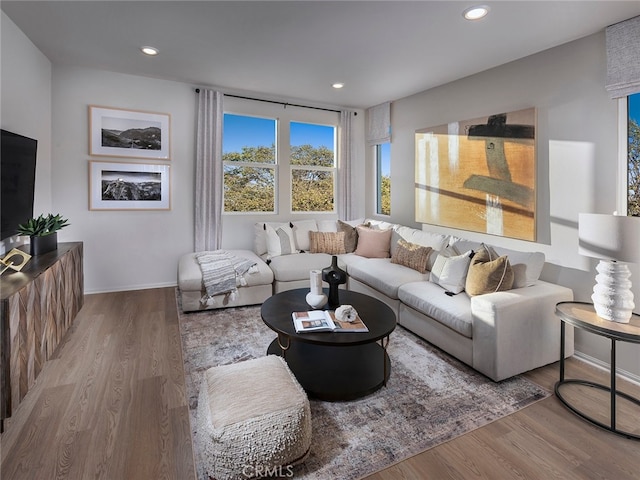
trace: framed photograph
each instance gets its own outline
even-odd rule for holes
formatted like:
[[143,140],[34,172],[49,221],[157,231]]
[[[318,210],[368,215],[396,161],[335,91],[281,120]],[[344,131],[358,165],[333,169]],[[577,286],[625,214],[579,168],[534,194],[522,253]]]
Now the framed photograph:
[[89,106],[90,144],[90,155],[103,156],[153,159],[170,160],[170,115],[166,114],[129,110],[118,109],[96,106]]
[[536,108],[527,109],[456,122],[415,131],[415,209],[417,222],[437,225],[525,240],[535,241],[536,235]]
[[121,163],[89,161],[89,210],[170,210],[170,166],[139,163]]

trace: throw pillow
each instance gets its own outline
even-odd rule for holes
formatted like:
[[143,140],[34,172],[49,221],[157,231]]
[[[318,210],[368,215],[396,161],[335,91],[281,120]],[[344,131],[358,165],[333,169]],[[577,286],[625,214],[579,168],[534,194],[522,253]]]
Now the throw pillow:
[[[353,226],[350,223],[339,220],[337,222],[337,228],[339,232],[345,232],[345,249],[346,253],[351,253],[355,251],[357,246],[358,238],[357,225]],[[370,223],[366,222],[368,223],[360,224],[360,226],[370,227]]]
[[275,228],[269,224],[265,224],[265,229],[267,236],[267,252],[270,257],[274,257],[282,255],[286,255],[296,253],[296,248],[292,229],[287,225],[279,226]]
[[334,255],[347,253],[345,252],[344,239],[345,235],[344,232],[309,232],[310,238],[310,253],[325,253]]
[[514,279],[514,274],[507,256],[498,256],[494,250],[490,247],[483,245],[473,257],[470,264],[466,280],[465,289],[470,296],[479,295],[512,289]]
[[358,234],[358,242],[354,254],[368,258],[390,258],[390,244],[392,229],[382,230],[374,230],[374,229],[361,226],[356,227]]
[[410,268],[416,270],[421,273],[426,273],[428,270],[428,261],[432,248],[418,245],[405,241],[407,240],[399,239],[395,251],[391,258],[391,263],[399,264]]
[[438,254],[430,273],[430,281],[439,285],[452,294],[457,294],[463,291],[465,287],[467,273],[469,268],[473,251],[470,250],[462,254],[458,254],[458,251],[453,247],[448,247]]

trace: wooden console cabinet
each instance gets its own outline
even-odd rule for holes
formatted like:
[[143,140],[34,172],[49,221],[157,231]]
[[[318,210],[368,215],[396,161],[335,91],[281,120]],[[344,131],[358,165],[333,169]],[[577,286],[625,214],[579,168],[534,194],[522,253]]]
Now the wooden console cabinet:
[[4,419],[9,417],[33,385],[46,360],[50,359],[83,304],[84,294],[83,261],[83,242],[59,243],[57,250],[31,258],[20,272],[6,271],[0,279],[1,306],[0,311],[0,431],[4,431]]

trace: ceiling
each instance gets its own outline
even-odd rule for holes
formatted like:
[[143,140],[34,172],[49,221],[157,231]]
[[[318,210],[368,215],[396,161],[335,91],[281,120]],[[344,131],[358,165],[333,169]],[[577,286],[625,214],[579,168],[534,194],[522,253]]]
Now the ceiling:
[[[317,105],[363,108],[408,96],[603,30],[608,25],[640,15],[640,1],[411,1],[192,1],[2,1],[0,7],[12,20],[55,65],[72,65],[185,82],[197,86],[217,87],[228,93],[258,93],[264,98],[298,100]],[[490,14],[479,22],[463,20],[462,10],[476,3],[490,5]],[[144,45],[152,45],[161,52],[157,57],[146,57],[138,49]],[[336,90],[330,86],[337,81],[346,83],[344,89]]]

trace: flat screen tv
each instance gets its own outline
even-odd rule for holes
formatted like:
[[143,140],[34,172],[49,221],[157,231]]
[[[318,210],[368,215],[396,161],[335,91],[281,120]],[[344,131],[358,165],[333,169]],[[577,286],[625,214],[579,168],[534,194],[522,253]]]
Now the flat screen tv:
[[1,134],[0,141],[0,173],[1,179],[0,202],[0,236],[3,241],[11,236],[16,235],[18,225],[25,222],[34,215],[33,214],[37,144],[37,140],[4,130],[0,130]]

